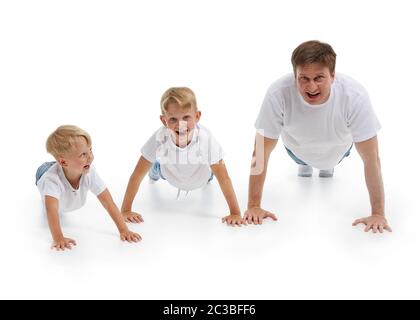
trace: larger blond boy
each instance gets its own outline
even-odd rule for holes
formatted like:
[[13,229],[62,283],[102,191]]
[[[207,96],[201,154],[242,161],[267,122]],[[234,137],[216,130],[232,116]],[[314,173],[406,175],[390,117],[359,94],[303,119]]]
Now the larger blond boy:
[[135,215],[132,211],[132,205],[139,188],[141,182],[148,172],[152,182],[163,178],[178,189],[178,195],[181,190],[189,191],[203,187],[215,176],[219,183],[231,212],[221,220],[229,225],[241,225],[243,221],[234,190],[225,165],[223,161],[223,153],[220,146],[209,130],[199,124],[201,113],[198,109],[195,96],[191,89],[183,87],[168,89],[161,98],[161,114],[160,118],[163,126],[153,134],[141,150],[142,154],[129,181],[121,210],[126,216]]

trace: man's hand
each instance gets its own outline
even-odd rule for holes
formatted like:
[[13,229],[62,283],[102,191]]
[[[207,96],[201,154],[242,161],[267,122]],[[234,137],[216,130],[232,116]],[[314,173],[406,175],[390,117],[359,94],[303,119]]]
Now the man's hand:
[[244,215],[244,219],[247,223],[256,225],[258,224],[262,224],[264,219],[269,218],[270,218],[275,221],[277,221],[277,217],[274,214],[259,207],[253,207],[255,208],[250,208],[246,211]]
[[54,249],[58,251],[64,251],[67,249],[71,250],[72,248],[72,246],[76,246],[76,244],[75,240],[68,238],[63,238],[65,237],[58,239],[54,240],[52,245],[50,249]]
[[124,218],[125,222],[137,223],[141,223],[144,222],[144,221],[141,215],[135,212],[123,212],[122,214]]
[[393,232],[388,223],[386,219],[383,215],[377,215],[373,215],[369,217],[358,219],[357,220],[353,222],[353,226],[356,226],[360,224],[364,224],[366,226],[364,230],[365,232],[369,232],[370,229],[374,233],[383,233],[385,229],[389,232]]
[[231,214],[223,218],[222,219],[222,223],[225,223],[229,226],[233,226],[231,227],[237,226],[241,227],[245,222],[241,216],[240,214]]

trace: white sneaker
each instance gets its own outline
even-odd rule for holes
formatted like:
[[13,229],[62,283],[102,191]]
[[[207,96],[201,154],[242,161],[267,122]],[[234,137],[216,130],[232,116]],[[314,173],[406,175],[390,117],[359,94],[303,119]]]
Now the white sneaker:
[[312,177],[313,169],[311,166],[307,165],[299,165],[298,168],[298,176],[301,177]]
[[333,177],[334,172],[334,168],[326,170],[320,170],[319,173],[319,177],[324,178],[329,178]]

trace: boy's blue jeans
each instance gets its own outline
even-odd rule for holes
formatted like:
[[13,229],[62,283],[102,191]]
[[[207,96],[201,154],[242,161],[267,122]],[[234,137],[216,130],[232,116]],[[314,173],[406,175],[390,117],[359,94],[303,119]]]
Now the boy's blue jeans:
[[149,175],[150,179],[155,180],[153,181],[157,181],[160,179],[166,180],[163,176],[161,171],[161,167],[160,162],[156,160],[153,164],[149,171]]
[[[166,180],[166,178],[162,175],[160,162],[157,159],[153,164],[150,170],[149,169],[149,174],[148,174],[151,180],[157,181],[160,179]],[[214,179],[214,175],[212,172],[211,175],[208,181],[209,182]]]
[[[288,154],[297,164],[302,165],[307,165],[304,161],[296,157],[291,150],[286,147],[285,148]],[[339,162],[340,163],[344,158],[349,156],[350,154],[350,152],[353,146],[353,143],[348,150],[344,155],[342,158]]]
[[56,163],[56,161],[51,161],[53,162],[46,162],[44,163],[37,169],[36,174],[36,180],[35,184],[37,185],[37,184],[39,180],[43,175],[44,173],[48,171],[48,169]]

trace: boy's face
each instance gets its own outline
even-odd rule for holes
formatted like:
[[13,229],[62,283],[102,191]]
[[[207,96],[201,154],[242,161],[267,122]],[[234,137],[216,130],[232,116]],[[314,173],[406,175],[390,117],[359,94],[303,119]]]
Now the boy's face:
[[171,103],[167,106],[165,114],[160,117],[162,122],[164,126],[170,129],[175,142],[179,147],[186,147],[193,137],[193,133],[195,126],[199,121],[201,117],[201,112],[192,110],[187,111],[183,111],[180,106],[176,103]]
[[312,105],[317,105],[325,103],[328,99],[330,95],[331,87],[334,80],[335,75],[330,73],[330,71],[328,67],[318,63],[314,63],[296,67],[296,82],[299,92],[303,98],[306,102]]
[[73,174],[83,174],[88,172],[93,161],[94,157],[92,151],[92,147],[88,145],[87,140],[83,137],[75,137],[75,142],[73,150],[68,154],[59,158],[58,160],[60,165],[64,168],[69,171]]

